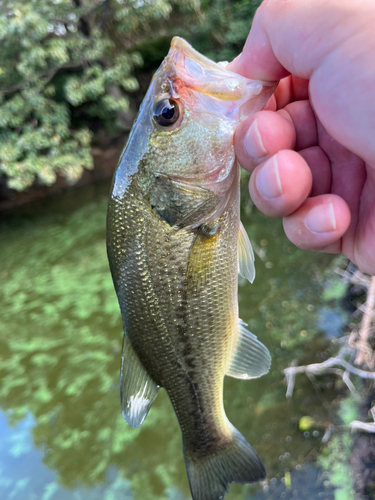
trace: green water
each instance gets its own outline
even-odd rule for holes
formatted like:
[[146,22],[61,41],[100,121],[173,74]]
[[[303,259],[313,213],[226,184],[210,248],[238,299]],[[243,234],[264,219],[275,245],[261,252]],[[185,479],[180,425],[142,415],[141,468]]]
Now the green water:
[[[0,498],[6,500],[91,500],[160,499],[181,500],[190,498],[181,449],[180,431],[166,394],[162,390],[141,429],[132,429],[123,421],[119,404],[119,370],[122,335],[120,314],[107,263],[105,245],[105,223],[108,185],[101,185],[73,191],[53,199],[35,203],[14,213],[2,216],[0,254],[1,265],[0,316]],[[299,364],[320,361],[330,356],[331,338],[339,335],[346,316],[324,291],[332,280],[332,256],[302,252],[285,239],[280,221],[267,218],[253,209],[245,199],[242,218],[256,249],[257,276],[253,285],[240,281],[239,294],[240,316],[268,347],[274,359],[270,373],[259,380],[249,381],[226,379],[224,399],[228,417],[250,442],[264,461],[268,472],[267,481],[255,486],[232,485],[227,499],[272,500],[282,498],[334,499],[334,489],[316,461],[324,446],[321,442],[325,426],[338,420],[339,393],[346,391],[334,383],[313,382],[302,376],[297,380],[293,399],[286,400],[282,370],[294,360]],[[299,429],[300,418],[309,415],[315,422],[308,431]]]

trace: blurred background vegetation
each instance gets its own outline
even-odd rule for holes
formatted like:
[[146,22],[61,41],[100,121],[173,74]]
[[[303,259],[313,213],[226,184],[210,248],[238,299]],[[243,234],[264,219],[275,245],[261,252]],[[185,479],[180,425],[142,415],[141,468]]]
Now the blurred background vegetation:
[[0,175],[10,188],[21,191],[35,183],[52,185],[59,175],[72,184],[79,179],[84,169],[91,169],[94,162],[89,150],[99,136],[115,137],[128,131],[151,76],[167,52],[172,36],[179,35],[184,37],[203,53],[217,60],[229,60],[239,53],[249,31],[253,15],[260,0],[32,0],[3,0],[0,5]]

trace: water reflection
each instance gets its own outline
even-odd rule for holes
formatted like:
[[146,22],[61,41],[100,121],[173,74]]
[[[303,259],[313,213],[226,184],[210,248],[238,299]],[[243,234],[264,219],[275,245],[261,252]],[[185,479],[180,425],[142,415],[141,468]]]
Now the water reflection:
[[88,490],[79,487],[74,490],[67,490],[58,483],[56,472],[49,469],[43,464],[43,451],[34,447],[31,433],[35,423],[33,418],[29,413],[25,418],[12,428],[8,426],[4,415],[0,415],[0,437],[1,441],[0,456],[1,463],[0,474],[0,498],[16,500],[47,500],[51,499],[58,500],[109,500],[119,498],[126,500],[130,500],[134,498],[128,481],[120,476],[115,469],[109,468],[106,474],[106,478],[100,486]]
[[[121,319],[108,268],[105,250],[105,222],[108,186],[97,186],[75,191],[51,201],[44,201],[3,219],[1,229],[2,244],[0,249],[2,285],[0,292],[0,404],[3,411],[0,430],[2,437],[1,457],[0,497],[6,499],[125,499],[129,498],[182,500],[190,497],[182,455],[180,432],[167,396],[161,391],[141,429],[132,429],[123,421],[119,407],[118,383],[121,340]],[[292,400],[286,400],[282,371],[293,359],[301,363],[324,359],[329,356],[328,341],[322,333],[321,311],[330,309],[322,297],[326,269],[333,257],[299,251],[286,240],[279,221],[267,219],[245,203],[243,221],[251,236],[259,256],[256,260],[257,278],[252,286],[241,281],[239,299],[241,317],[270,350],[273,358],[271,373],[255,382],[226,379],[224,399],[228,417],[245,436],[261,456],[268,470],[268,482],[257,486],[232,486],[227,499],[253,499],[294,498],[305,498],[333,498],[318,476],[318,468],[312,465],[321,448],[321,433],[334,416],[338,401],[335,387],[319,389],[303,377],[297,381],[295,394]],[[322,427],[306,436],[299,428],[299,420],[308,414]],[[290,473],[291,487],[283,483]]]

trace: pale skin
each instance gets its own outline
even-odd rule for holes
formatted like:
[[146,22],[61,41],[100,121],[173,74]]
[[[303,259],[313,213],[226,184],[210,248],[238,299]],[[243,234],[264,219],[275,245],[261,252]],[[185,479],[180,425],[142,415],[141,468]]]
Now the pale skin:
[[257,12],[248,38],[242,53],[231,64],[229,68],[249,78],[271,81],[281,80],[276,92],[264,110],[257,113],[241,124],[235,135],[235,149],[241,165],[252,173],[249,186],[251,197],[258,208],[269,216],[283,217],[284,230],[289,239],[300,248],[331,253],[341,252],[364,272],[375,275],[375,0],[265,0]]

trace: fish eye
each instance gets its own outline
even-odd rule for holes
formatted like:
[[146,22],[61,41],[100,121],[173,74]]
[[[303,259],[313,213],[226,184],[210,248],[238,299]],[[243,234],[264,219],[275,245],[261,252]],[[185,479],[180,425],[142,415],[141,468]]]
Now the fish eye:
[[170,127],[176,123],[180,117],[181,114],[180,109],[180,103],[174,99],[170,98],[171,99],[164,99],[155,104],[153,112],[153,117],[157,124],[163,127]]

